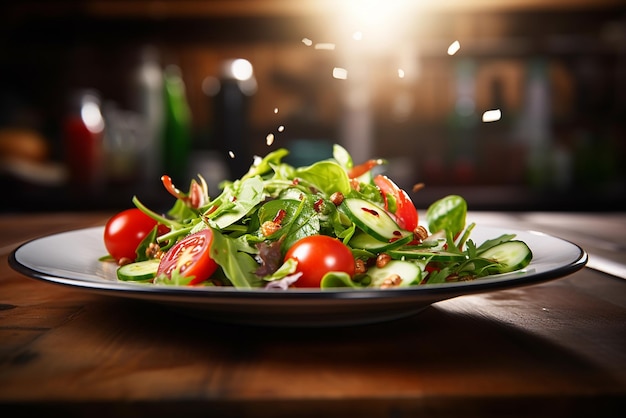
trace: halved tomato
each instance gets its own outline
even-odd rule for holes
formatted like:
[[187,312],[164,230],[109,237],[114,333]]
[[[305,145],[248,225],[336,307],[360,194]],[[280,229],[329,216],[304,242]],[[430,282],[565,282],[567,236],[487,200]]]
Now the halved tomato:
[[[406,192],[395,184],[391,179],[383,175],[376,175],[373,180],[380,190],[385,202],[385,209],[394,215],[399,226],[408,231],[414,231],[418,224],[418,213],[412,201]],[[389,200],[390,196],[395,202],[395,208],[391,206]]]
[[218,266],[216,262],[210,257],[210,247],[213,240],[213,235],[212,230],[208,229],[203,230],[189,235],[178,242],[164,254],[159,264],[157,275],[165,275],[171,278],[174,271],[185,277],[194,277],[188,284],[193,285],[198,284],[208,279],[216,270]]

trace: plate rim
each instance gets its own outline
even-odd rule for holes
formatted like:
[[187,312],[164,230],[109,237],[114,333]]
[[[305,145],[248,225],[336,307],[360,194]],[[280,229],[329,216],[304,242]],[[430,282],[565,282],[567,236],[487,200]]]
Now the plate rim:
[[[501,290],[536,284],[568,276],[584,268],[588,260],[588,254],[579,244],[541,231],[506,228],[507,233],[522,233],[549,237],[570,245],[578,251],[576,259],[555,269],[529,274],[514,272],[468,281],[386,289],[304,289],[272,290],[260,288],[256,289],[239,289],[232,287],[206,287],[158,286],[105,280],[91,281],[65,277],[38,270],[25,265],[18,260],[18,253],[31,244],[40,240],[71,233],[85,233],[91,230],[102,230],[105,226],[93,226],[52,233],[27,240],[12,250],[8,258],[8,263],[15,271],[29,278],[82,290],[93,291],[127,297],[141,297],[145,298],[156,297],[163,299],[173,298],[208,300],[216,297],[231,300],[242,300],[261,299],[267,301],[307,300],[317,302],[322,300],[345,301],[349,300],[353,301],[362,299],[371,300],[381,299],[385,300],[423,297],[448,299],[456,296]],[[504,231],[502,227],[485,225],[480,228],[494,229]]]

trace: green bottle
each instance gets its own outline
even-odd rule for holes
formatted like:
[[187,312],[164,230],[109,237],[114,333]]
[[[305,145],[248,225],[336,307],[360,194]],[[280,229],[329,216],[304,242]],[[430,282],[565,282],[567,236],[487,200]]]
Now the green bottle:
[[169,175],[175,183],[183,185],[189,182],[187,169],[191,144],[191,112],[187,101],[184,84],[179,66],[169,65],[164,70],[165,115],[163,135],[163,154],[164,174]]

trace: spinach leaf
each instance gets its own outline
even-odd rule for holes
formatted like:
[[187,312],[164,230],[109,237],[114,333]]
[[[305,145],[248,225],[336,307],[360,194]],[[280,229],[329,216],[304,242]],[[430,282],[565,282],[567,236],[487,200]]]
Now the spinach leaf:
[[312,165],[302,168],[296,169],[296,176],[310,183],[316,188],[329,196],[336,192],[340,192],[346,196],[351,190],[350,181],[346,172],[340,165],[335,162],[326,160],[317,162]]
[[158,226],[155,226],[150,233],[146,235],[139,245],[136,250],[136,257],[135,262],[148,260],[149,258],[147,254],[147,250],[151,243],[155,243],[158,235]]
[[320,230],[320,222],[317,213],[313,207],[313,202],[306,196],[302,201],[290,199],[279,199],[270,201],[264,204],[258,211],[259,221],[261,225],[265,222],[274,220],[281,209],[285,211],[285,215],[281,222],[281,228],[267,238],[274,240],[282,238],[282,245],[283,251],[287,248],[291,247],[296,241],[307,236],[318,234]]
[[427,210],[426,217],[428,228],[431,233],[435,233],[443,230],[451,232],[454,237],[463,230],[465,226],[467,210],[467,203],[461,196],[455,195],[449,195],[431,204]]
[[320,221],[317,212],[314,210],[313,203],[307,198],[301,201],[296,215],[293,220],[289,225],[289,232],[282,244],[282,248],[285,249],[289,248],[297,241],[307,236],[318,234],[320,230]]

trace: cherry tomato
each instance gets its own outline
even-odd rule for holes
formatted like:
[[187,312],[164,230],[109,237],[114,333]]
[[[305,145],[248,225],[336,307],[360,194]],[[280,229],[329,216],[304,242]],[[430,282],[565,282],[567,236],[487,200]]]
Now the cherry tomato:
[[[394,182],[384,175],[376,175],[373,180],[378,187],[380,189],[385,202],[385,209],[393,213],[399,226],[404,229],[410,231],[414,231],[418,224],[418,213],[412,201],[406,192],[397,186]],[[392,196],[395,201],[395,211],[391,211],[388,204],[388,196]]]
[[355,263],[354,258],[350,249],[338,239],[323,235],[313,235],[298,240],[287,252],[285,256],[285,261],[289,259],[294,259],[298,262],[296,271],[303,274],[295,283],[296,287],[315,287],[319,288],[321,280],[326,273],[332,271],[336,271],[348,273],[352,277],[355,273]]
[[[131,208],[118,213],[109,219],[105,225],[104,234],[104,240],[105,246],[109,254],[118,262],[124,258],[135,262],[136,256],[136,249],[142,241],[153,229],[158,223],[147,215],[137,208]],[[168,231],[167,227],[163,225],[159,225],[159,233],[164,233]]]
[[194,277],[189,284],[192,285],[198,284],[208,279],[216,270],[218,266],[216,262],[210,257],[210,247],[213,240],[213,232],[209,229],[205,229],[189,235],[179,241],[162,256],[156,275],[164,274],[170,278],[174,270],[178,270],[178,273],[186,277]]

